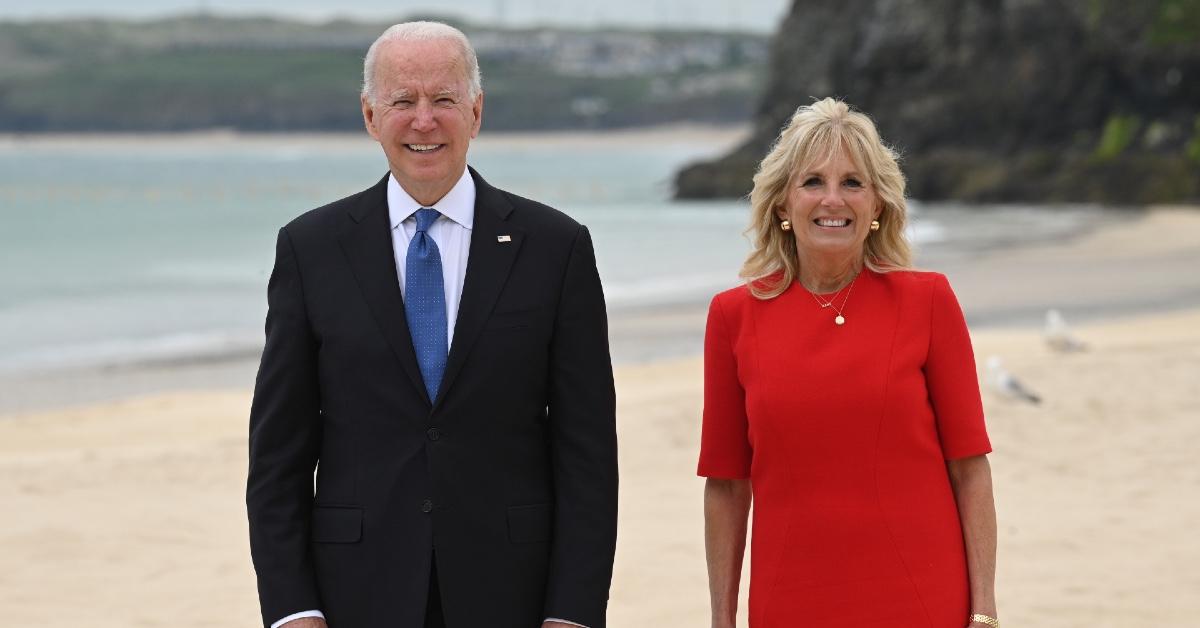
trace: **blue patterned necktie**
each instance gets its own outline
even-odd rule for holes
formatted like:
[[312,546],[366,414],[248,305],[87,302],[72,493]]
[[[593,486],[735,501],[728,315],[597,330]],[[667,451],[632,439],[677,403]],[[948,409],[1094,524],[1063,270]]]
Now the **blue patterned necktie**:
[[406,265],[406,285],[405,304],[406,316],[419,367],[431,402],[436,398],[446,364],[448,351],[447,332],[447,317],[441,259],[437,245],[428,233],[428,229],[441,214],[433,208],[421,208],[416,213],[417,229],[408,247]]

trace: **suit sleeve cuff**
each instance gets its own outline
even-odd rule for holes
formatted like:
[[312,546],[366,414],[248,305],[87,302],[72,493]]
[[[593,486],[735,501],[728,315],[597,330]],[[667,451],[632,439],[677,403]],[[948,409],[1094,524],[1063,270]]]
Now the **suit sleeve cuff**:
[[320,618],[324,619],[325,617],[321,611],[317,610],[309,610],[307,611],[299,612],[285,617],[271,624],[270,628],[278,628],[290,621],[302,618],[311,617]]
[[588,628],[587,626],[574,622],[565,619],[555,618],[546,618],[543,622],[557,622],[569,624],[573,626],[577,626],[581,628]]

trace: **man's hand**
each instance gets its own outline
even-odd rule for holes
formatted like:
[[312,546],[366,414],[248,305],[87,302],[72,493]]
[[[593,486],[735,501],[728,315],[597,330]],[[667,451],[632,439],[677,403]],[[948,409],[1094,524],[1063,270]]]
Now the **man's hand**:
[[328,628],[324,619],[317,617],[304,617],[298,619],[292,620],[280,626],[279,628]]

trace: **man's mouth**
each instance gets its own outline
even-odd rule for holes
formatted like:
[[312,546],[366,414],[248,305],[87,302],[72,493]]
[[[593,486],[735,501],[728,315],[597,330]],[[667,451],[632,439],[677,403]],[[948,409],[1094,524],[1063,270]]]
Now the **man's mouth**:
[[404,144],[411,151],[419,153],[427,153],[432,152],[442,147],[442,144]]
[[819,218],[812,221],[817,225],[823,227],[827,227],[840,228],[849,226],[852,221],[848,218]]

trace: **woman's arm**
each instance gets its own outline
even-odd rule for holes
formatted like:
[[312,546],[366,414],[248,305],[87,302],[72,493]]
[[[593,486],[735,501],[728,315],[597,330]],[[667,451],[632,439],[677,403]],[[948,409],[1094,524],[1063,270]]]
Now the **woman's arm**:
[[747,535],[747,523],[752,498],[750,480],[742,479],[734,480],[709,478],[706,482],[704,495],[705,541],[711,603],[713,628],[735,628],[739,586]]
[[[965,545],[971,596],[971,612],[997,617],[994,589],[997,536],[997,528],[990,465],[985,455],[979,455],[947,462],[947,469],[957,503]],[[969,625],[986,627],[978,622]]]

